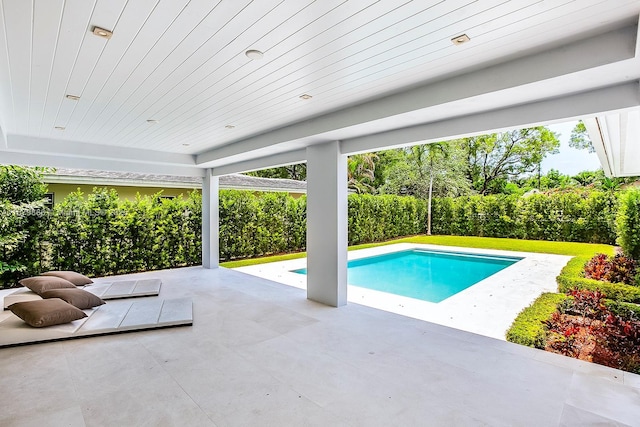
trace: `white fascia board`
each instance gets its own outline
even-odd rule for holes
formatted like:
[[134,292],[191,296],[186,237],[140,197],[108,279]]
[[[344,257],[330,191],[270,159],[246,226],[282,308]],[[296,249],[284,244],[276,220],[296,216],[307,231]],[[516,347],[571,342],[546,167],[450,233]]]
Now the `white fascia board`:
[[[637,26],[634,25],[569,44],[460,75],[438,82],[427,84],[375,100],[310,119],[210,150],[197,156],[196,164],[201,165],[284,142],[298,140],[333,131],[456,101],[572,74],[634,58],[636,49]],[[540,66],[540,64],[553,64],[553,66]]]
[[89,158],[82,158],[48,154],[40,154],[0,150],[0,164],[11,164],[29,166],[41,166],[59,168],[99,170],[121,172],[128,172],[182,176],[195,176],[199,177],[204,176],[205,169],[192,166],[172,165],[154,163],[138,162],[133,159],[128,161],[111,159]]
[[499,131],[517,127],[527,127],[544,124],[563,118],[567,119],[594,115],[602,112],[636,108],[640,105],[640,95],[638,91],[638,82],[631,82],[615,86],[502,109],[444,120],[438,122],[415,126],[349,139],[342,141],[341,147],[343,154],[352,154],[426,143]]
[[7,139],[7,149],[11,151],[74,158],[79,159],[101,159],[140,163],[151,163],[168,165],[195,166],[195,156],[187,154],[172,153],[132,148],[85,143],[74,141],[35,137],[22,135],[8,134]]
[[251,171],[294,164],[302,163],[306,162],[306,149],[302,149],[253,159],[230,164],[212,168],[212,174],[215,176],[219,176]]
[[604,172],[607,177],[613,176],[613,171],[612,160],[609,155],[611,148],[606,135],[606,131],[601,126],[606,126],[605,121],[600,117],[595,116],[583,119],[586,128],[590,139]]
[[164,181],[152,181],[136,179],[113,179],[97,177],[65,176],[57,175],[44,175],[43,182],[50,184],[62,184],[85,185],[119,186],[136,187],[148,187],[175,188],[198,189],[202,187],[202,183],[186,182]]

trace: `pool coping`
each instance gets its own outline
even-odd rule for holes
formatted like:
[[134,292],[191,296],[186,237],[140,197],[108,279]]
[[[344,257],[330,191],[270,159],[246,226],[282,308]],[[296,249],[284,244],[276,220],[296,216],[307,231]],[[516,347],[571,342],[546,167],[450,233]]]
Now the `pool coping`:
[[[417,249],[517,257],[523,258],[514,264],[480,281],[474,285],[438,303],[430,302],[349,285],[347,292],[347,302],[361,304],[378,309],[471,332],[498,339],[504,340],[505,332],[519,312],[530,304],[543,292],[557,292],[556,278],[571,256],[512,251],[470,248],[424,244],[402,243],[352,251],[348,252],[348,261],[406,250]],[[290,271],[306,267],[306,258],[236,268],[235,270],[306,290],[306,276]]]

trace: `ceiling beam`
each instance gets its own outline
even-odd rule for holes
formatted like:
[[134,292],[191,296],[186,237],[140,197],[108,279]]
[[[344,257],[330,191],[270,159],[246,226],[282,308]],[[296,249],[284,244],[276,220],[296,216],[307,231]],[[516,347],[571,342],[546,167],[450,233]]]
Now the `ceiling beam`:
[[195,166],[195,159],[194,155],[172,153],[157,151],[132,148],[123,146],[119,147],[86,143],[74,141],[9,134],[7,138],[7,150],[11,151],[46,155],[65,156],[79,158],[110,159],[120,161],[153,163],[186,166]]
[[108,159],[90,158],[82,158],[50,154],[40,154],[29,152],[5,151],[0,151],[0,164],[8,164],[28,166],[42,166],[58,168],[102,170],[107,171],[145,173],[152,174],[182,176],[204,176],[204,169],[192,166],[168,165],[166,164]]
[[563,119],[570,119],[595,115],[602,112],[637,108],[640,104],[639,82],[630,82],[624,84],[532,103],[449,119],[433,123],[415,126],[350,139],[342,140],[341,150],[345,154],[352,154],[425,143],[504,130],[511,128],[536,126]]
[[[262,149],[269,146],[292,141],[299,141],[307,145],[311,143],[314,136],[329,132],[354,126],[464,99],[468,99],[557,78],[634,58],[636,51],[637,24],[537,53],[449,78],[442,81],[427,84],[352,107],[347,108],[229,144],[197,155],[196,164],[203,167],[207,167],[223,159]],[[553,64],[553,66],[539,66],[542,64]]]
[[212,175],[217,176],[228,175],[228,174],[252,171],[306,162],[306,150],[302,149],[263,157],[212,168]]

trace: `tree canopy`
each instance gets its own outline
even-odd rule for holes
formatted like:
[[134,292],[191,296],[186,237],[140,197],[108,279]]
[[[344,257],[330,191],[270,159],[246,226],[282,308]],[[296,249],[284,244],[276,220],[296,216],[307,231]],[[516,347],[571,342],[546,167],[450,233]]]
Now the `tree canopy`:
[[480,194],[486,194],[500,192],[501,188],[507,181],[515,179],[527,173],[531,173],[539,170],[542,160],[549,154],[557,153],[560,143],[557,135],[545,127],[535,127],[473,137],[458,140],[467,153],[467,176],[473,187]]
[[[546,127],[539,126],[432,143],[350,156],[348,160],[348,185],[351,191],[359,193],[407,195],[428,199],[430,193],[435,197],[480,194],[523,194],[534,189],[544,191],[588,186],[605,190],[614,191],[636,178],[617,179],[605,177],[603,171],[586,171],[570,176],[553,169],[543,174],[541,168],[542,161],[548,156],[558,152],[560,144],[558,135]],[[250,173],[257,176],[306,180],[306,164],[286,166]],[[570,143],[572,147],[594,151],[583,122],[579,122],[571,132]]]
[[590,153],[596,152],[590,139],[585,125],[583,121],[579,121],[573,129],[570,136],[569,142],[569,146],[573,148],[580,149],[586,149]]

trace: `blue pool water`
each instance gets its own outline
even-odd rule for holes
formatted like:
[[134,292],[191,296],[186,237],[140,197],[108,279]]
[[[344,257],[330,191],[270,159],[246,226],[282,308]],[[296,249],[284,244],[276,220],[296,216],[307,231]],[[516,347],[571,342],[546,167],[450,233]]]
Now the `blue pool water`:
[[[458,253],[423,250],[409,250],[389,254],[349,261],[348,266],[348,283],[351,285],[437,303],[473,285],[522,259],[523,258]],[[299,269],[296,273],[306,274],[306,269]]]

